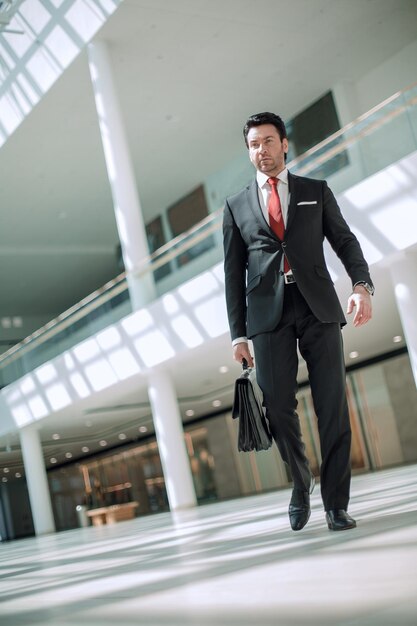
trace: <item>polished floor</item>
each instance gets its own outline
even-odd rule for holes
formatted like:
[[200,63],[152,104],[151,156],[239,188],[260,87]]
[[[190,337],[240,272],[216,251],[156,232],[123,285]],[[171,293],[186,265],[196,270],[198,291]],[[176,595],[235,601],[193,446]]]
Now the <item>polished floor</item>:
[[409,466],[354,477],[350,510],[359,522],[355,530],[336,533],[327,531],[317,487],[312,499],[313,509],[310,521],[303,531],[295,533],[289,528],[286,510],[290,491],[286,490],[209,505],[175,515],[161,514],[99,528],[92,527],[41,537],[0,544],[0,626],[33,625],[78,626],[270,626],[354,626],[416,626],[417,620],[417,466]]

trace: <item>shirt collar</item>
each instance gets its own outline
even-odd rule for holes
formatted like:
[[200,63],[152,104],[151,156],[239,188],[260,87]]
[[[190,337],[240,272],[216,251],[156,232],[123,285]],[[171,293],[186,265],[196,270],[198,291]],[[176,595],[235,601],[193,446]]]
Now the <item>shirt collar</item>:
[[[260,188],[264,187],[270,177],[269,175],[259,171],[257,171],[256,176],[257,183]],[[286,168],[280,172],[277,177],[279,180],[281,182],[288,185],[288,169]]]

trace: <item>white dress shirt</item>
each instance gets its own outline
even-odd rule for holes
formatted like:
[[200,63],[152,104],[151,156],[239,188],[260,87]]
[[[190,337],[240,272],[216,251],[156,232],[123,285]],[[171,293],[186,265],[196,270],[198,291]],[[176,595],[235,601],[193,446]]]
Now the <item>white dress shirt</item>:
[[[257,171],[256,178],[258,186],[258,195],[261,208],[266,221],[269,224],[268,206],[271,193],[271,185],[268,183],[269,175],[259,171]],[[278,174],[278,183],[277,187],[280,200],[282,213],[285,227],[287,222],[288,206],[289,202],[288,171],[286,168]]]

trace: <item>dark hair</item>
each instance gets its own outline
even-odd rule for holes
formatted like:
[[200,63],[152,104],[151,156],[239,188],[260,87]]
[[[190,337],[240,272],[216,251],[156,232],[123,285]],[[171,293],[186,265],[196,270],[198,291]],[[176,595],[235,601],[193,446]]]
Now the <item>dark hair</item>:
[[246,146],[248,147],[247,137],[250,129],[253,127],[259,126],[265,124],[270,124],[275,126],[282,142],[284,138],[287,138],[287,134],[285,125],[281,117],[275,114],[268,112],[264,112],[250,116],[246,122],[243,129],[243,133]]

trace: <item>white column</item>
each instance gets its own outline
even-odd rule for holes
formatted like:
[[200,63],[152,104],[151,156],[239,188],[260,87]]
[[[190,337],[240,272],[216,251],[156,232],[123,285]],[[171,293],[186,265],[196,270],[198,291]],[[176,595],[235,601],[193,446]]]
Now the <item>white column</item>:
[[33,520],[36,535],[40,535],[48,533],[55,532],[55,526],[51,502],[48,482],[39,433],[36,428],[31,427],[20,430],[20,438],[23,460],[25,471]]
[[172,511],[196,506],[197,502],[188,455],[184,439],[183,427],[174,387],[169,374],[163,371],[155,371],[150,375],[148,391],[151,404],[156,435],[171,512]]
[[106,42],[96,42],[88,45],[89,64],[108,175],[111,187],[117,226],[126,270],[130,296],[134,311],[142,307],[155,298],[155,286],[152,272],[137,276],[135,272],[149,252],[138,193],[125,130],[113,78],[109,54]]
[[389,265],[398,309],[402,324],[404,336],[406,341],[413,374],[417,386],[417,282],[417,253],[409,251],[403,254]]

